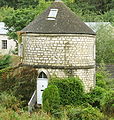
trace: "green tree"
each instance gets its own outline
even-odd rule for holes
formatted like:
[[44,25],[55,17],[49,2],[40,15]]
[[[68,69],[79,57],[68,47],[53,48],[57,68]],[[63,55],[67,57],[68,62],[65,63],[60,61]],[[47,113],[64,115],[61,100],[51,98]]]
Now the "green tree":
[[4,20],[3,20],[5,23],[9,32],[8,33],[9,37],[14,39],[16,41],[17,40],[17,36],[16,32],[20,30],[26,26],[29,22],[33,20],[33,19],[36,14],[35,12],[36,12],[34,9],[30,8],[26,9],[21,9],[15,10],[12,14],[11,12],[10,16],[6,16]]
[[104,12],[106,12],[114,8],[114,0],[79,0],[77,1],[78,0],[74,1],[80,5],[82,4],[82,5],[87,3],[88,5],[88,9],[90,7],[89,11],[91,8],[92,6],[94,9],[93,8],[94,12],[97,12],[97,14],[104,14]]
[[43,93],[43,108],[46,112],[50,113],[48,112],[55,114],[58,110],[60,106],[60,98],[58,89],[56,85],[49,85],[51,86],[47,86],[49,87],[45,89]]
[[12,7],[16,7],[17,5],[18,0],[0,0],[0,7],[7,6]]
[[20,8],[26,8],[30,6],[32,7],[36,7],[38,5],[39,1],[40,0],[0,0],[0,7],[6,6],[11,7],[15,9]]
[[61,105],[77,105],[82,104],[84,92],[84,87],[82,81],[78,78],[71,77],[67,78],[52,78],[52,80],[50,82],[51,85],[55,85],[57,86],[59,90],[60,98]]
[[39,3],[39,0],[18,0],[17,8],[26,8],[31,7],[35,8]]
[[114,47],[114,44],[113,31],[112,27],[107,27],[107,30],[106,27],[101,26],[99,30],[97,31],[96,42],[96,62],[99,63],[103,60],[105,63],[113,63],[114,61],[114,49],[113,51]]
[[27,25],[34,19],[36,15],[39,15],[46,7],[47,9],[47,6],[51,3],[46,2],[48,3],[44,4],[43,3],[38,5],[36,8],[32,8],[30,7],[31,8],[18,9],[13,12],[14,13],[9,13],[9,16],[6,16],[3,21],[4,21],[6,25],[9,32],[8,33],[9,38],[11,38],[15,40],[17,43],[17,34],[16,32],[21,30]]
[[14,9],[10,7],[1,7],[0,10],[0,21],[3,21],[6,16],[8,17],[8,16],[14,12]]

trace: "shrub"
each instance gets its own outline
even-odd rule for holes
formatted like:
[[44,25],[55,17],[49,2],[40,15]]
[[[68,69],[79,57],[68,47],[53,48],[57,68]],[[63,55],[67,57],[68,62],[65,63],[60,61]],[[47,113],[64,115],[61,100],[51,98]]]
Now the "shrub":
[[114,118],[114,92],[112,92],[111,94],[110,92],[110,97],[108,97],[108,98],[103,106],[102,111],[106,114],[110,116],[113,116]]
[[14,94],[17,98],[21,97],[21,100],[26,102],[25,103],[24,105],[23,103],[24,106],[27,105],[33,93],[36,88],[36,84],[37,72],[35,69],[28,67],[20,67],[18,68],[7,68],[0,70],[0,92],[2,93],[4,91],[8,92],[10,91],[14,93]]
[[106,88],[107,87],[106,82],[108,78],[109,80],[110,75],[108,71],[106,70],[105,63],[104,64],[103,59],[99,65],[99,67],[97,67],[96,80],[96,85],[100,86],[98,87]]
[[49,83],[57,86],[59,90],[60,98],[61,105],[75,105],[80,104],[82,103],[83,93],[84,95],[83,85],[80,79],[79,78],[75,78],[71,77],[73,78],[63,78],[65,79],[59,78],[52,78],[51,82]]
[[89,106],[84,107],[84,106],[73,107],[68,110],[67,115],[69,119],[70,120],[103,120],[105,118],[105,120],[106,120],[106,117],[104,117],[104,116],[98,109],[94,108],[93,107],[89,105]]
[[4,55],[0,60],[0,69],[2,69],[8,67],[9,67],[9,65],[11,62],[11,56],[9,55]]
[[106,81],[104,80],[98,80],[97,82],[96,80],[96,85],[103,88],[107,88]]
[[42,111],[36,112],[35,112],[31,114],[29,112],[21,110],[17,112],[16,112],[11,109],[7,109],[3,108],[0,106],[0,120],[57,120],[51,117],[53,116],[46,115],[48,114]]
[[0,99],[0,105],[6,108],[6,109],[9,108],[13,110],[18,110],[21,105],[21,103],[14,95],[4,92],[2,94],[1,92]]
[[102,110],[103,105],[110,99],[112,95],[112,91],[111,90],[107,90],[98,86],[96,86],[95,89],[93,89],[89,94],[88,92],[85,96],[86,102],[87,102],[94,107],[96,107]]
[[49,112],[55,114],[56,114],[56,111],[57,113],[59,108],[60,102],[60,98],[57,86],[54,85],[50,85],[49,87],[44,90],[43,94],[42,98],[43,96],[43,108],[45,111],[49,113]]

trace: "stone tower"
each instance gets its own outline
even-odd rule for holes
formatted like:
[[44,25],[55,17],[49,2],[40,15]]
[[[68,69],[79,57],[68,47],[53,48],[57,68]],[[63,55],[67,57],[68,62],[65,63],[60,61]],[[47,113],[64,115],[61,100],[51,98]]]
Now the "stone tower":
[[77,75],[82,80],[85,86],[85,91],[89,92],[88,91],[95,86],[95,33],[83,22],[67,7],[65,5],[63,2],[56,0],[51,6],[28,25],[23,29],[21,30],[23,50],[22,57],[22,63],[23,65],[35,67],[38,71],[38,78],[45,78],[49,80],[50,76],[65,77],[72,76],[76,77]]

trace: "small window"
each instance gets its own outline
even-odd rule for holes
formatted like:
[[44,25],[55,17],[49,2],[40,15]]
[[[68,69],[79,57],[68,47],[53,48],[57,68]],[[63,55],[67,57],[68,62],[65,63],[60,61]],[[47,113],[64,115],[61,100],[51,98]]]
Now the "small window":
[[47,78],[46,74],[43,72],[42,71],[39,75],[39,78]]
[[48,16],[48,20],[55,20],[58,12],[58,9],[51,9],[49,15]]
[[7,40],[2,40],[2,49],[7,49]]

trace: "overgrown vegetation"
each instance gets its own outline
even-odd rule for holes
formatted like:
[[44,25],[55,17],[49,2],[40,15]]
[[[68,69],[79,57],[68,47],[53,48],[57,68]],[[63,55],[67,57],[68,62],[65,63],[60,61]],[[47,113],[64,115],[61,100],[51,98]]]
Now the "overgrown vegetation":
[[[83,85],[79,78],[67,78],[63,79],[57,78],[52,78],[52,80],[50,80],[49,87],[44,91],[43,98],[44,98],[43,105],[44,105],[42,109],[32,113],[30,116],[28,112],[27,111],[27,104],[29,101],[33,93],[36,88],[35,83],[36,85],[36,79],[37,73],[34,69],[28,68],[19,68],[14,70],[13,68],[7,68],[0,70],[0,118],[4,118],[3,120],[7,118],[8,115],[11,120],[14,119],[22,119],[22,118],[30,120],[34,118],[35,119],[47,120],[48,119],[60,119],[73,120],[77,119],[82,120],[100,120],[104,119],[107,120],[112,119],[114,111],[114,85],[111,89],[109,86],[108,80],[110,79],[108,74],[105,69],[103,64],[101,64],[97,73],[97,84],[95,88],[89,93],[84,93],[83,90]],[[45,112],[41,111],[44,110]]]
[[[52,78],[49,85],[50,87],[45,90],[44,95],[43,108],[35,112],[30,115],[27,111],[27,104],[36,88],[36,81],[37,71],[31,68],[21,68],[23,67],[15,68],[10,68],[10,56],[5,56],[0,59],[0,119],[3,120],[51,120],[59,119],[70,120],[114,120],[114,79],[109,78],[109,75],[104,66],[103,62],[108,63],[114,63],[114,39],[112,35],[113,32],[111,28],[105,29],[101,26],[97,33],[97,39],[96,43],[97,49],[97,63],[101,63],[99,68],[96,74],[96,87],[89,93],[83,93],[83,85],[79,79],[80,78],[67,78],[63,79],[57,78]],[[12,1],[4,0],[0,0],[0,21],[4,21],[9,31],[8,36],[16,40],[17,42],[17,37],[16,32],[20,30],[24,27],[45,9],[48,7],[53,0],[10,0]],[[90,0],[64,0],[65,4],[77,14],[82,20],[88,22],[95,21],[111,22],[112,25],[114,25],[114,0],[104,0],[100,1],[98,0],[94,1]],[[56,116],[56,118],[51,116]]]
[[[112,78],[109,78],[110,74],[106,71],[104,63],[102,62],[100,65],[96,75],[97,80],[96,87],[93,89],[88,93],[84,93],[83,90],[83,85],[79,78],[63,78],[65,79],[59,78],[52,78],[52,80],[50,80],[49,86],[54,85],[55,85],[55,88],[58,87],[58,91],[60,96],[60,103],[61,113],[64,113],[63,111],[65,111],[65,114],[67,117],[66,119],[73,120],[94,120],[103,120],[103,119],[107,120],[112,119],[109,117],[114,117],[114,90],[113,92],[114,87],[114,85],[112,89],[109,87],[108,80]],[[44,94],[44,98],[46,96],[50,98],[47,94]],[[45,100],[45,105],[47,104],[48,106],[48,104]],[[54,106],[52,110],[56,110],[54,108]],[[50,104],[51,102],[53,106],[53,104],[51,101]],[[52,115],[54,114],[52,113],[51,113]],[[60,113],[59,115],[61,115]]]
[[9,55],[4,55],[0,60],[0,70],[5,68],[9,67],[9,66],[11,62],[11,56]]
[[97,63],[101,63],[102,61],[106,63],[114,63],[114,38],[113,33],[114,31],[112,27],[107,27],[107,28],[103,26],[100,26],[99,29],[96,34],[96,61]]
[[35,83],[36,85],[36,78],[37,74],[36,70],[35,70],[31,68],[25,68],[27,67],[23,68],[24,67],[20,68],[22,67],[18,68],[8,68],[0,70],[0,93],[4,92],[5,91],[9,93],[9,94],[12,93],[13,93],[13,95],[22,100],[20,101],[23,101],[23,106],[26,106],[28,103],[33,93],[36,88]]
[[49,81],[51,81],[50,84],[55,85],[58,87],[60,96],[60,101],[61,105],[77,105],[82,104],[82,102],[84,91],[83,84],[79,78],[63,78],[65,79],[57,78],[51,78],[53,79]]
[[95,108],[90,105],[82,106],[84,105],[76,107],[72,107],[66,111],[68,112],[67,113],[69,120],[105,120],[103,119],[108,120],[108,118],[102,113],[101,113],[99,109]]
[[55,114],[56,115],[59,110],[60,104],[60,97],[59,92],[57,86],[53,85],[49,85],[51,86],[48,86],[48,89],[47,87],[43,93],[43,97],[42,95],[43,99],[43,109],[47,112],[53,114]]

